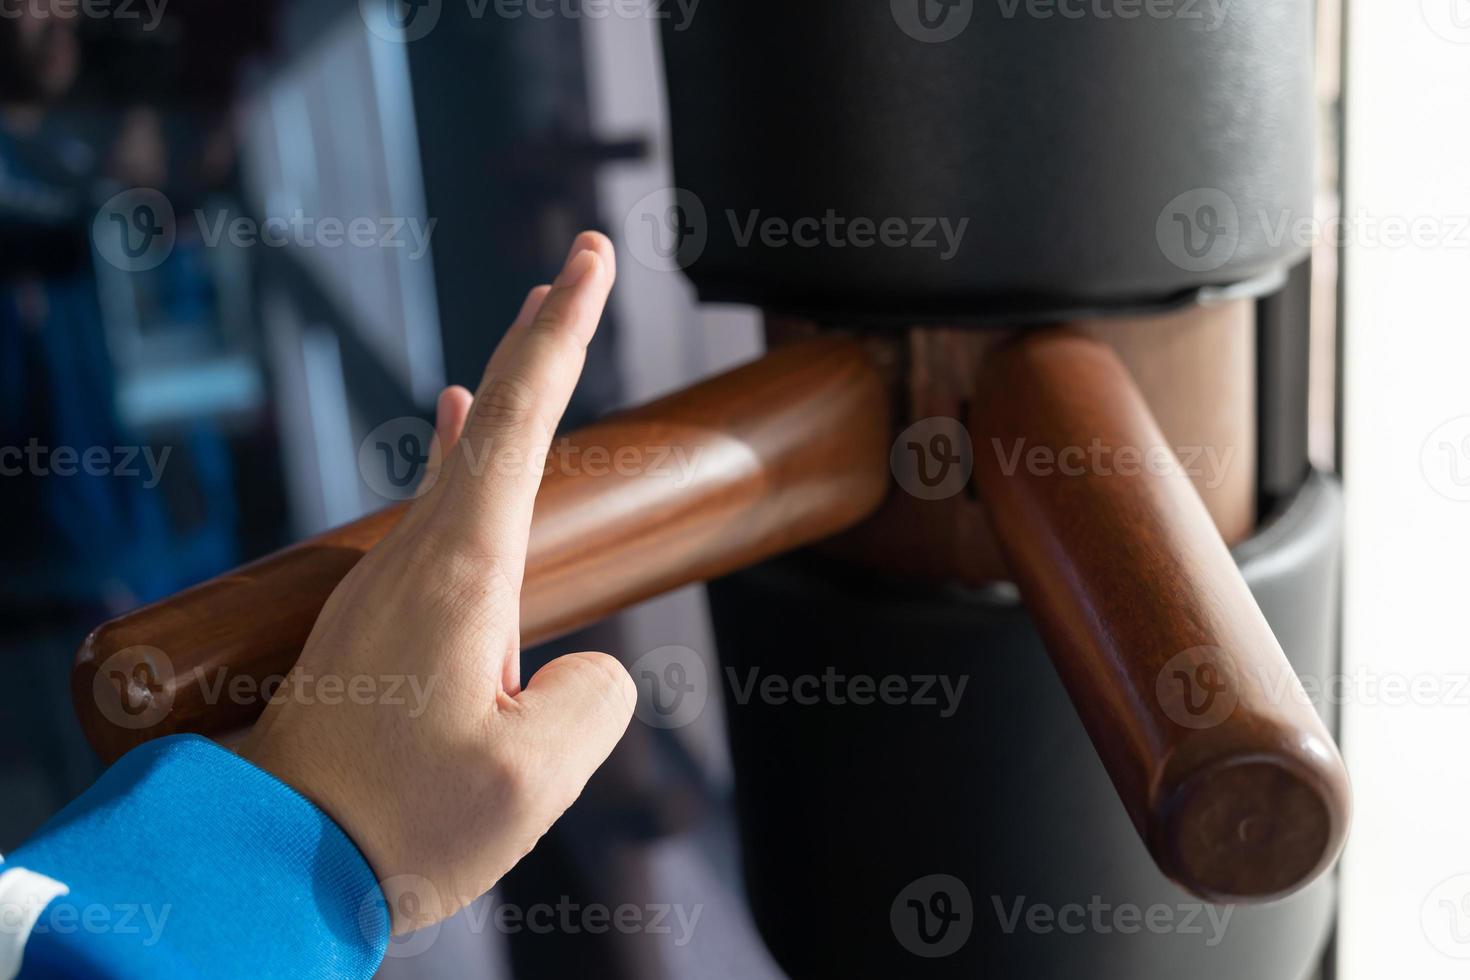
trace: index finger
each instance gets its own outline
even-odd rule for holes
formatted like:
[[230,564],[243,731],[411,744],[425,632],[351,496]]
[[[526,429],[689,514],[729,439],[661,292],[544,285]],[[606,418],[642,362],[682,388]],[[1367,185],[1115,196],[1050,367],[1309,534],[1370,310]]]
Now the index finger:
[[497,352],[479,387],[457,452],[446,467],[442,508],[461,531],[463,540],[477,551],[504,560],[518,582],[525,555],[535,497],[541,481],[546,456],[584,365],[586,348],[596,330],[615,277],[615,260],[611,242],[601,234],[589,232],[578,236],[569,259],[530,323],[508,340],[510,346]]

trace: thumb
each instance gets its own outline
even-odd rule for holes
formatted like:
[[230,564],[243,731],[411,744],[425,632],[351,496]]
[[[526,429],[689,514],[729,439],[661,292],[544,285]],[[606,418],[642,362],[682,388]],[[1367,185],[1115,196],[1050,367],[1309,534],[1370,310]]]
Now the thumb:
[[516,719],[521,750],[529,749],[541,762],[543,771],[550,779],[548,804],[558,811],[550,816],[554,819],[573,802],[591,776],[609,756],[630,724],[637,697],[636,686],[625,668],[613,657],[600,653],[580,653],[562,656],[541,668],[515,699],[519,709]]

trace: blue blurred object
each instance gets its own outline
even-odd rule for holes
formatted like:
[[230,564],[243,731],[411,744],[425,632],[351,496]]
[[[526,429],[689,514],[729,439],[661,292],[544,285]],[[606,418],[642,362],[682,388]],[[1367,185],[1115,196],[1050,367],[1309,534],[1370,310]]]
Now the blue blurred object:
[[[178,535],[171,529],[161,487],[171,461],[182,455],[174,445],[153,446],[124,431],[116,417],[111,367],[103,341],[94,288],[89,280],[71,280],[23,287],[41,299],[46,314],[38,321],[25,315],[17,287],[0,287],[0,359],[8,375],[0,393],[1,501],[7,513],[33,515],[0,543],[0,563],[7,569],[7,601],[68,605],[113,604],[125,594],[147,602],[228,564],[233,557],[229,464],[218,437],[199,425],[186,434],[191,460],[205,464],[198,474],[203,498],[210,501],[215,517],[190,534]],[[90,450],[107,463],[86,468],[57,454],[69,448],[79,459]]]
[[[0,128],[0,509],[10,519],[0,544],[0,657],[9,678],[0,712],[0,846],[5,850],[91,781],[99,769],[72,717],[68,680],[72,654],[89,627],[128,607],[159,598],[229,567],[237,561],[235,493],[229,447],[217,424],[182,412],[166,426],[137,431],[120,416],[118,366],[104,320],[90,244],[91,153],[52,119],[22,134]],[[178,265],[160,273],[169,284],[169,319],[199,332],[208,328],[202,308],[214,291],[185,252]]]

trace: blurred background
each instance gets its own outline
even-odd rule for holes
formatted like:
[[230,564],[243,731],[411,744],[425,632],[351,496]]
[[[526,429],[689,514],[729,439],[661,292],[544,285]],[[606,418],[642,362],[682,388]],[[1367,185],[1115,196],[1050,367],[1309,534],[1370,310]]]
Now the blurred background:
[[[500,14],[482,4],[431,4],[419,13],[428,29],[409,45],[387,18],[397,5],[334,0],[175,0],[150,7],[139,1],[90,8],[8,3],[0,23],[0,447],[0,496],[9,529],[0,542],[0,650],[9,679],[0,696],[0,853],[18,843],[101,771],[75,724],[66,677],[78,641],[98,622],[403,497],[372,457],[371,445],[427,431],[438,390],[450,382],[472,386],[530,286],[552,279],[576,230],[615,227],[638,199],[669,185],[655,19]],[[583,802],[482,906],[389,955],[384,976],[777,976],[740,904],[726,800],[730,778],[717,703],[697,723],[674,733],[637,725]],[[565,423],[571,428],[760,352],[754,312],[697,308],[683,279],[628,261]],[[638,654],[672,645],[711,651],[702,592],[689,589],[528,656],[528,671],[555,654],[589,647]],[[631,932],[497,930],[489,917],[497,904],[561,903],[684,907],[686,924]],[[409,480],[414,460],[391,459]]]
[[[603,228],[627,255],[625,220],[647,196],[671,185],[656,17],[567,15],[575,3],[539,7],[435,0],[161,0],[70,5],[28,0],[0,5],[0,496],[7,533],[0,535],[0,853],[12,847],[94,779],[100,767],[75,725],[66,678],[75,646],[96,623],[401,497],[395,458],[375,469],[371,446],[425,434],[436,394],[449,382],[471,385],[530,285],[552,278],[576,229]],[[1328,241],[1318,248],[1314,457],[1324,468],[1345,467],[1349,503],[1345,668],[1445,680],[1465,675],[1461,596],[1470,534],[1468,414],[1470,234],[1396,248]],[[729,804],[731,777],[717,698],[695,724],[671,732],[638,723],[576,808],[494,894],[434,932],[394,946],[383,976],[779,977],[754,931],[741,896]],[[1469,869],[1466,710],[1445,700],[1420,705],[1346,704],[1343,743],[1359,796],[1356,833],[1344,864],[1338,972],[1344,978],[1460,976],[1470,949]],[[1361,0],[1320,6],[1321,214],[1470,215],[1470,11],[1461,0]],[[758,354],[762,335],[754,310],[697,306],[685,280],[653,263],[627,262],[566,422],[570,428]],[[702,590],[684,590],[527,656],[527,670],[559,652],[598,647],[632,660],[673,645],[714,657]],[[698,917],[698,929],[535,932],[496,929],[494,907],[563,903],[670,907]],[[1446,899],[1467,928],[1448,946],[1428,923]]]

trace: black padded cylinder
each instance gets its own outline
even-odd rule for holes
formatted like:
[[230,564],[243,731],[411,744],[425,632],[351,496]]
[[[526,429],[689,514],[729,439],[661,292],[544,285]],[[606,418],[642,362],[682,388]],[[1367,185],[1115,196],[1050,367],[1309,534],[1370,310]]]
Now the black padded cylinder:
[[[1311,973],[1331,932],[1336,879],[1329,874],[1290,898],[1268,906],[1208,907],[1171,884],[1152,864],[1023,610],[1012,602],[978,596],[945,598],[805,564],[798,555],[710,585],[735,769],[745,876],[756,922],[780,964],[796,980],[827,977],[938,977],[1240,980],[1302,980]],[[1335,483],[1314,475],[1277,517],[1235,552],[1243,573],[1295,669],[1323,689],[1335,665],[1342,499]],[[845,679],[835,687],[843,700],[809,696],[830,672]]]
[[683,233],[678,259],[706,301],[736,301],[804,315],[893,322],[1024,320],[1173,305],[1212,289],[1270,282],[1305,251],[1291,224],[1311,215],[1313,18],[1310,0],[813,0],[787,4],[703,0],[692,18],[665,20],[664,38],[678,206],[645,218],[655,234]]

